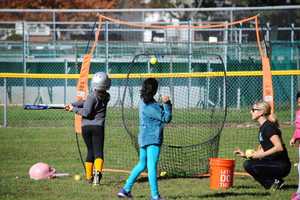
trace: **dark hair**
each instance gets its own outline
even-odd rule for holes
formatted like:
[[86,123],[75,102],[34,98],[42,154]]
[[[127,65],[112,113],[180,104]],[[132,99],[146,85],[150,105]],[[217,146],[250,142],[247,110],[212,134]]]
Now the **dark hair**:
[[94,94],[96,97],[101,99],[102,101],[107,103],[110,99],[110,94],[105,90],[94,90]]
[[300,91],[298,91],[296,95],[296,99],[297,101],[299,97],[300,99]]
[[153,98],[157,91],[158,87],[158,81],[154,78],[148,78],[143,82],[142,87],[140,93],[141,93],[140,96],[143,101],[147,104],[153,102],[155,102],[154,98]]

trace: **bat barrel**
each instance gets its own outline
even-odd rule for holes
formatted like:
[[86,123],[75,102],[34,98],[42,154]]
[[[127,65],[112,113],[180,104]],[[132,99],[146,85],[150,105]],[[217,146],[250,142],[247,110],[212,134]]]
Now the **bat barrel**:
[[66,107],[62,104],[48,104],[50,105],[42,104],[35,105],[31,104],[26,104],[28,105],[24,105],[24,109],[27,110],[38,110],[53,109],[63,109]]

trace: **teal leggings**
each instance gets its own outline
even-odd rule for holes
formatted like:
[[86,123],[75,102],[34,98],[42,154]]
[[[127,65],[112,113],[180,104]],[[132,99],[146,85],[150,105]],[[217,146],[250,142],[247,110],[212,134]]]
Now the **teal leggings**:
[[132,170],[130,175],[125,184],[124,188],[127,192],[131,191],[132,188],[135,182],[138,177],[146,168],[147,166],[148,172],[148,178],[150,186],[151,191],[151,195],[153,198],[157,198],[159,194],[158,190],[157,177],[157,166],[159,158],[160,152],[160,146],[154,145],[148,145],[150,146],[142,147],[140,149],[140,155],[138,164]]

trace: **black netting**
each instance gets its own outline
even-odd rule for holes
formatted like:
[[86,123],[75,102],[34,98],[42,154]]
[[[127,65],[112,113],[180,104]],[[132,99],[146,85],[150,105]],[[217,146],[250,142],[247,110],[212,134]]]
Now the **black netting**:
[[[208,75],[201,77],[192,77],[190,73],[182,75],[174,73],[174,66],[180,66],[182,68],[192,69],[188,61],[191,60],[193,64],[193,68],[201,69],[202,72],[213,72],[214,71],[210,64],[223,65],[221,57],[215,55],[199,56],[190,56],[187,54],[163,55],[165,54],[156,55],[158,62],[154,64],[149,63],[151,56],[150,54],[141,54],[134,57],[131,64],[128,68],[128,76],[122,98],[122,115],[124,125],[131,139],[132,143],[138,152],[139,147],[137,142],[139,122],[138,106],[140,99],[140,91],[142,83],[147,77],[156,77],[159,83],[159,88],[155,98],[160,103],[162,95],[170,96],[173,107],[173,113],[172,122],[165,127],[164,134],[164,139],[159,166],[160,170],[167,173],[170,176],[192,176],[199,173],[203,174],[208,172],[208,158],[217,156],[219,139],[224,123],[226,115],[226,102],[224,98],[226,95],[226,76],[220,76]],[[169,73],[167,77],[163,77],[162,71]]]

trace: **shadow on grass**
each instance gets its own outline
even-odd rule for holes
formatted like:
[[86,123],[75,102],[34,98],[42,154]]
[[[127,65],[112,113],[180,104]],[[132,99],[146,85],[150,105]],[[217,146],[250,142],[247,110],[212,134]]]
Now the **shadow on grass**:
[[268,192],[245,192],[241,193],[233,192],[225,192],[221,193],[210,194],[196,195],[184,195],[168,196],[165,198],[170,199],[185,199],[190,198],[201,199],[212,198],[217,199],[215,198],[220,198],[224,199],[226,197],[230,197],[247,196],[254,196],[258,198],[256,199],[260,199],[260,198],[265,196],[269,196],[271,194]]
[[241,185],[236,185],[238,186],[233,186],[234,189],[252,189],[257,187],[254,185],[247,185],[249,186]]
[[282,189],[297,189],[298,187],[298,185],[296,184],[286,184],[288,185],[283,185]]
[[[163,177],[158,177],[157,180],[161,181],[165,181],[174,179],[178,178],[183,179],[196,179],[198,180],[203,179],[207,179],[207,177],[172,177],[167,176]],[[146,182],[148,181],[148,177],[139,177],[137,180],[137,182]]]
[[[281,189],[283,190],[288,189],[286,190],[291,189],[297,189],[298,187],[298,185],[296,184],[286,184],[284,185],[283,185]],[[240,185],[232,187],[235,189],[249,189],[258,188],[254,185],[250,186],[251,185],[247,186],[243,185]],[[264,187],[260,186],[258,186],[262,188]]]

